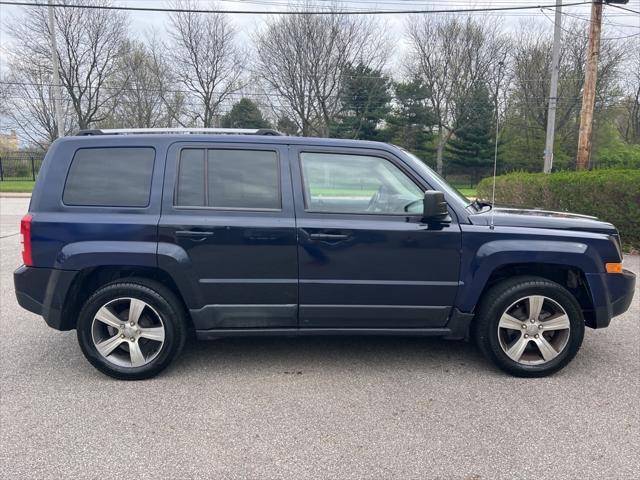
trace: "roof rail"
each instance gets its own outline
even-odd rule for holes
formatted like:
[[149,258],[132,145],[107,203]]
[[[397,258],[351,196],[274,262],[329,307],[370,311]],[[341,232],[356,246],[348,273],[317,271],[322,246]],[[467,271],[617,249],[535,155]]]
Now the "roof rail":
[[93,129],[81,130],[75,135],[80,136],[107,135],[119,135],[142,134],[229,134],[252,135],[268,135],[279,136],[283,134],[273,129],[250,129],[228,128],[132,128],[128,129]]

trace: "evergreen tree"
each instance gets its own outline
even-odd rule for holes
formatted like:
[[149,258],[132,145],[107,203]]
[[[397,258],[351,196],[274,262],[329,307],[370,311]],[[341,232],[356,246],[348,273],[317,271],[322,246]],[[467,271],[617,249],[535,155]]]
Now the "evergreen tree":
[[382,72],[363,65],[359,64],[355,66],[349,66],[345,72],[345,82],[343,94],[343,108],[337,122],[331,125],[330,132],[331,136],[341,138],[376,140],[379,139],[379,127],[389,111],[390,96],[389,91],[389,80]]
[[282,133],[286,135],[291,135],[293,136],[298,135],[300,130],[295,122],[291,119],[285,116],[278,118],[277,125],[277,130]]
[[259,108],[254,102],[247,98],[242,98],[241,100],[234,104],[229,112],[222,117],[221,124],[223,128],[269,128],[271,127],[268,121],[264,119]]
[[395,96],[394,105],[390,114],[386,119],[385,140],[407,149],[413,153],[429,165],[435,164],[434,151],[430,146],[433,140],[433,127],[435,120],[431,110],[427,105],[428,89],[419,78],[406,82],[396,83],[393,88]]
[[460,126],[455,135],[449,142],[446,152],[450,165],[460,170],[471,174],[475,185],[481,177],[489,174],[493,165],[494,149],[494,106],[487,87],[484,83],[480,83],[469,92],[461,105],[458,117]]

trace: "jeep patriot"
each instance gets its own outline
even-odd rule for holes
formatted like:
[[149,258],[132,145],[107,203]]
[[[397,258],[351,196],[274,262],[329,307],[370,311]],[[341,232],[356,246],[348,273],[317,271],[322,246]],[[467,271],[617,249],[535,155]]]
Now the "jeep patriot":
[[79,344],[88,361],[101,372],[122,379],[141,379],[156,375],[178,356],[188,335],[208,340],[231,335],[429,335],[474,340],[483,354],[500,368],[516,376],[543,376],[561,369],[578,353],[586,327],[603,328],[630,306],[636,276],[622,267],[621,240],[615,226],[592,217],[547,211],[497,208],[479,201],[469,201],[411,153],[395,146],[378,142],[282,136],[272,130],[212,130],[185,131],[151,130],[85,131],[52,143],[36,181],[29,209],[21,223],[23,265],[14,272],[16,296],[22,307],[38,314],[55,330],[76,330]]

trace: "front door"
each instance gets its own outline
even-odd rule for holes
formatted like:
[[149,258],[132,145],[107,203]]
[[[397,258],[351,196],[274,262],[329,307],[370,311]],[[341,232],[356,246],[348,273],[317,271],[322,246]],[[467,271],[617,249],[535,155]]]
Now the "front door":
[[296,147],[291,152],[298,237],[300,328],[437,328],[446,325],[458,286],[461,237],[460,228],[452,217],[444,222],[423,222],[420,214],[424,189],[429,189],[393,155],[381,150]]
[[[168,152],[162,213],[159,226],[159,264],[168,271],[179,267],[171,264],[163,266],[162,262],[172,263],[174,257],[182,258],[183,267],[195,292],[188,305],[197,330],[245,328],[297,327],[297,256],[295,223],[291,182],[286,145],[211,143],[175,143]],[[162,255],[164,249],[171,249],[171,255]]]

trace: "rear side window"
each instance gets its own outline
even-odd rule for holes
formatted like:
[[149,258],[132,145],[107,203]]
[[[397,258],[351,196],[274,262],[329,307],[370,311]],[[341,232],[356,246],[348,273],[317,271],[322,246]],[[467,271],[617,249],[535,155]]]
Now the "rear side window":
[[176,193],[176,205],[186,207],[208,207],[224,209],[262,209],[275,210],[281,208],[281,200],[277,152],[257,150],[193,149],[189,148],[181,150]]
[[155,149],[147,147],[139,147],[127,148],[111,147],[113,148],[95,148],[79,149],[74,156],[68,174],[63,194],[63,202],[68,205],[91,206],[143,207],[148,206],[150,197],[151,185],[155,156]]

